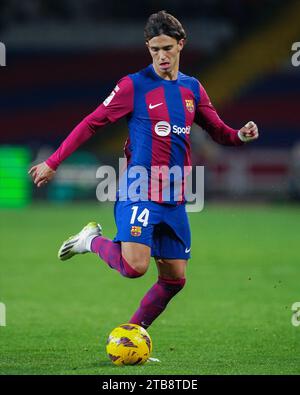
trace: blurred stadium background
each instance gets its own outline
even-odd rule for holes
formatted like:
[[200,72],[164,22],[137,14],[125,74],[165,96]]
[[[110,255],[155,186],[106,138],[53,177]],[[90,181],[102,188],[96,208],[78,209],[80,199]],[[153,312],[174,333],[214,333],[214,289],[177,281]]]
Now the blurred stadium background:
[[[7,304],[7,328],[1,328],[0,355],[0,373],[99,373],[99,342],[103,345],[110,330],[130,316],[140,298],[153,283],[156,274],[137,279],[136,287],[105,267],[99,268],[99,261],[93,256],[84,257],[92,265],[56,266],[56,251],[62,239],[89,220],[101,220],[108,238],[115,233],[112,206],[108,209],[96,201],[96,170],[101,164],[117,166],[127,133],[125,120],[103,129],[60,167],[54,180],[46,188],[36,189],[26,173],[31,165],[46,159],[81,119],[96,108],[108,95],[119,79],[148,65],[151,61],[143,41],[143,28],[148,15],[163,8],[181,20],[188,34],[188,41],[181,58],[181,72],[197,76],[203,84],[224,121],[237,129],[252,119],[259,125],[259,141],[240,148],[230,148],[217,145],[195,126],[192,133],[194,165],[205,165],[205,205],[211,206],[201,214],[190,214],[193,237],[193,258],[189,270],[189,285],[151,329],[154,338],[155,356],[167,360],[169,365],[145,370],[126,370],[121,373],[248,373],[299,373],[298,332],[290,323],[290,305],[299,299],[298,270],[300,179],[300,67],[292,67],[292,43],[300,40],[300,0],[146,0],[142,1],[62,0],[2,0],[0,4],[0,41],[6,45],[6,67],[0,67],[0,216],[1,220],[0,281],[0,301]],[[106,362],[102,362],[100,372],[117,374]]]
[[[233,127],[239,128],[248,120],[255,120],[261,132],[259,141],[239,150],[225,148],[215,144],[206,134],[195,130],[192,135],[194,164],[205,165],[206,179],[205,185],[206,199],[271,200],[295,200],[300,198],[300,114],[299,110],[300,92],[300,69],[291,65],[292,43],[299,40],[300,28],[297,20],[300,10],[299,1],[264,0],[260,1],[236,0],[168,1],[135,1],[127,2],[92,0],[87,1],[73,0],[28,0],[22,3],[11,0],[1,2],[0,23],[0,36],[7,49],[7,66],[2,68],[0,74],[1,96],[0,100],[1,160],[1,171],[11,174],[11,166],[25,165],[45,159],[60,143],[80,120],[100,104],[121,77],[144,67],[150,63],[150,57],[145,49],[143,38],[143,27],[149,14],[163,7],[183,21],[188,34],[188,41],[182,56],[181,71],[198,77],[205,87],[222,118]],[[116,165],[127,134],[125,122],[121,122],[102,130],[62,166],[55,181],[42,191],[34,189],[28,180],[2,179],[0,193],[0,206],[22,204],[14,200],[25,193],[27,202],[38,199],[53,201],[71,201],[81,199],[95,199],[95,169],[101,163]],[[26,177],[22,171],[20,178]]]

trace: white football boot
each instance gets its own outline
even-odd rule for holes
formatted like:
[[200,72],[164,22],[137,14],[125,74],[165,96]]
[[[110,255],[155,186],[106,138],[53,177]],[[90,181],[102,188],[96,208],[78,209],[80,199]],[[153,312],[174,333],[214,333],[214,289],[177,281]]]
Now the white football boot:
[[83,254],[91,251],[90,250],[89,247],[92,239],[97,236],[102,236],[102,229],[100,225],[95,222],[90,222],[77,234],[70,237],[64,241],[58,252],[58,258],[63,261],[67,260],[71,258],[77,254]]
[[149,357],[147,361],[147,362],[154,363],[152,362],[156,363],[160,363],[161,361],[157,358]]

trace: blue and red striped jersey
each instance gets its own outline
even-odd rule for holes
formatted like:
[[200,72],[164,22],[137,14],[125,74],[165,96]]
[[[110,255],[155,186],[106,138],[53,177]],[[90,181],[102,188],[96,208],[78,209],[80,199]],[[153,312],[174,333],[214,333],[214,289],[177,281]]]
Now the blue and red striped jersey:
[[120,80],[114,89],[104,102],[92,113],[85,118],[70,134],[54,154],[50,156],[46,162],[53,170],[81,144],[94,134],[97,129],[107,124],[112,123],[125,116],[127,117],[129,133],[125,146],[125,152],[128,162],[128,168],[135,166],[141,166],[149,171],[154,168],[164,166],[171,168],[176,165],[183,170],[184,166],[191,166],[191,143],[190,139],[192,124],[195,122],[208,132],[216,142],[226,145],[243,145],[238,136],[238,131],[229,127],[220,119],[205,90],[197,79],[179,72],[177,80],[166,80],[157,75],[152,64],[136,73],[128,75]]

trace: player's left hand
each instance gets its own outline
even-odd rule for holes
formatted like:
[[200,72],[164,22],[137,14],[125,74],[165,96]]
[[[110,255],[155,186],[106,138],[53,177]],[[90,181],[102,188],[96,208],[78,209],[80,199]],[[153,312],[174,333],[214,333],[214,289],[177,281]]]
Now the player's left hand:
[[258,128],[256,124],[252,121],[249,121],[246,125],[239,130],[238,135],[242,142],[250,142],[257,139],[259,137]]
[[37,186],[38,187],[42,186],[46,184],[54,177],[55,173],[55,171],[50,168],[45,162],[43,162],[39,164],[32,167],[28,172],[32,177],[33,181]]

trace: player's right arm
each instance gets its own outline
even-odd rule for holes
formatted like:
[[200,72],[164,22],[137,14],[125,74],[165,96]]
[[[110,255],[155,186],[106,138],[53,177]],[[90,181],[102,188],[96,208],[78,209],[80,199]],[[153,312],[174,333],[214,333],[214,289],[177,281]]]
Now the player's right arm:
[[208,132],[211,137],[218,143],[224,145],[238,146],[255,140],[259,137],[257,125],[251,121],[249,122],[239,130],[234,129],[225,124],[219,116],[203,86],[199,82],[200,92],[200,99],[198,103],[196,111],[195,122]]
[[61,163],[68,157],[81,145],[89,139],[100,128],[110,123],[116,122],[119,119],[129,114],[133,110],[134,92],[133,83],[130,77],[127,76],[120,80],[114,89],[104,102],[93,112],[86,117],[76,126],[59,147],[46,161],[32,167],[28,172],[32,177],[35,184],[39,187],[45,184],[53,178],[56,170]]

